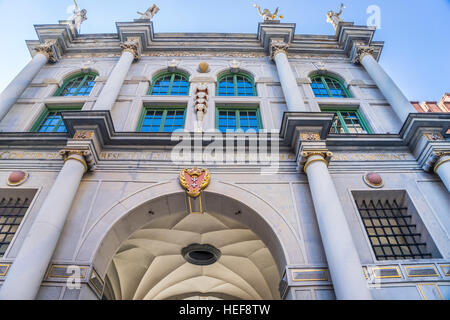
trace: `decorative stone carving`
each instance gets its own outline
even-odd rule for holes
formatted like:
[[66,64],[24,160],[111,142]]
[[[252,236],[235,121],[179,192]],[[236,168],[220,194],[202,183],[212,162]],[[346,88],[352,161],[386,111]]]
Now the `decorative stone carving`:
[[139,42],[134,40],[129,40],[131,41],[127,41],[120,44],[121,49],[122,47],[123,52],[129,52],[133,54],[135,60],[138,60],[140,57]]
[[80,131],[76,131],[74,136],[73,139],[78,140],[88,140],[93,139],[94,135],[94,131],[86,130],[82,130]]
[[267,9],[264,9],[262,12],[260,8],[257,4],[253,4],[253,6],[257,9],[259,14],[263,17],[263,20],[264,22],[277,20],[277,16],[280,20],[284,18],[283,15],[278,15],[279,8],[277,7],[274,13]]
[[80,31],[82,22],[86,21],[87,19],[87,10],[85,9],[80,10],[76,0],[74,0],[75,7],[73,13],[73,14],[69,19],[69,24],[71,28],[77,30],[78,32]]
[[176,59],[172,59],[167,62],[168,70],[170,72],[175,72],[177,69],[181,61]]
[[342,14],[343,10],[345,7],[343,3],[341,3],[340,9],[341,10],[337,13],[333,11],[332,10],[327,13],[327,22],[331,24],[335,28],[333,29],[337,30],[339,23],[345,21],[339,16]]
[[373,172],[372,172],[365,174],[363,177],[364,182],[370,187],[375,188],[382,188],[384,185],[382,177],[377,173]]
[[208,106],[209,93],[207,85],[204,83],[202,83],[196,88],[195,93],[195,109],[197,117],[197,127],[196,131],[201,132],[202,132],[203,122],[205,112],[206,113]]
[[239,72],[239,70],[241,63],[235,59],[233,59],[233,60],[229,62],[229,66],[231,70],[231,72],[235,73]]
[[47,40],[45,43],[38,46],[34,48],[34,52],[40,53],[46,56],[49,63],[55,63],[58,61],[58,57],[55,50],[56,42],[55,40]]
[[200,73],[204,73],[208,72],[209,66],[210,65],[206,62],[201,62],[199,65],[199,69]]
[[326,70],[324,62],[320,61],[312,64],[317,68],[317,69],[321,71],[325,71]]
[[183,169],[180,173],[179,177],[180,183],[186,190],[187,194],[191,197],[195,198],[199,196],[202,190],[203,190],[209,185],[210,181],[210,174],[209,170],[202,168],[194,168],[192,169]]
[[288,44],[283,41],[276,40],[272,40],[271,47],[271,59],[274,59],[277,54],[282,53],[286,54],[287,56],[287,51],[289,47],[289,44]]
[[29,176],[27,172],[23,171],[15,171],[11,173],[8,178],[7,183],[10,186],[18,186],[22,184],[27,180]]
[[375,51],[373,47],[362,45],[358,45],[356,49],[356,52],[353,63],[361,63],[362,59],[367,55],[373,55]]
[[147,9],[144,13],[137,11],[137,13],[141,15],[140,20],[151,20],[154,16],[154,15],[158,13],[160,9],[154,4],[153,5],[153,6]]
[[319,134],[317,133],[302,133],[300,134],[301,140],[306,141],[320,141],[321,139]]
[[429,141],[443,141],[444,139],[444,137],[439,133],[424,133],[424,137]]

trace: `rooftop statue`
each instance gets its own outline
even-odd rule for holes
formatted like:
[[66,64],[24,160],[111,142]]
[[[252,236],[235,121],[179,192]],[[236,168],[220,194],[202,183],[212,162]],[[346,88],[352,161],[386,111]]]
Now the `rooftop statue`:
[[73,14],[69,19],[69,20],[72,24],[73,27],[78,31],[80,31],[81,25],[86,19],[87,21],[86,13],[87,15],[87,10],[85,9],[80,10],[76,0],[74,0],[75,7],[73,13]]
[[[252,5],[258,10],[259,14],[263,17],[263,21],[272,21],[277,19],[278,12],[279,8],[276,8],[275,12],[273,13],[269,10],[268,9],[264,9],[262,12],[260,8],[257,4]],[[281,15],[278,16],[279,19],[283,19],[283,16]]]
[[140,11],[136,12],[141,15],[140,19],[143,20],[151,20],[154,16],[159,10],[159,9],[154,3],[153,6],[151,8],[147,9],[145,13],[139,12]]
[[339,23],[345,21],[339,16],[342,14],[343,10],[345,7],[343,3],[341,3],[340,9],[341,10],[337,13],[333,11],[332,10],[327,13],[327,22],[332,24],[336,31],[339,24]]

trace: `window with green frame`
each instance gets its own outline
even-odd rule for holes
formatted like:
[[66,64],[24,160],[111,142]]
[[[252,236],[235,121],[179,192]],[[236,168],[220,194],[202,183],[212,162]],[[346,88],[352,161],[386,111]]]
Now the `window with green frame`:
[[216,128],[222,132],[236,131],[240,129],[244,132],[246,132],[249,130],[253,130],[257,132],[262,128],[260,115],[259,108],[245,107],[216,107]]
[[251,76],[241,73],[227,73],[218,77],[218,83],[216,91],[216,96],[256,96],[257,93],[253,78]]
[[335,112],[336,115],[333,121],[332,127],[329,133],[344,134],[371,134],[372,132],[369,126],[360,111],[356,109],[345,109],[325,108],[320,109],[324,112]]
[[61,115],[61,112],[66,111],[72,111],[81,110],[81,107],[60,107],[62,108],[54,107],[49,107],[44,111],[34,125],[31,130],[33,132],[48,132],[46,133],[54,132],[63,133],[68,132],[66,128]]
[[177,95],[184,96],[189,94],[189,78],[187,74],[176,72],[170,73],[163,73],[156,76],[153,80],[153,84],[149,91],[149,95]]
[[94,86],[95,82],[94,82],[97,75],[96,73],[80,73],[82,74],[77,74],[70,77],[65,80],[61,88],[56,91],[55,96],[88,96],[92,90]]
[[343,98],[347,98],[352,97],[341,81],[334,77],[327,75],[318,75],[311,77],[311,86],[314,93],[316,97],[326,97]]
[[143,132],[172,132],[178,129],[184,129],[185,121],[185,107],[148,107],[145,108],[138,125],[138,131]]

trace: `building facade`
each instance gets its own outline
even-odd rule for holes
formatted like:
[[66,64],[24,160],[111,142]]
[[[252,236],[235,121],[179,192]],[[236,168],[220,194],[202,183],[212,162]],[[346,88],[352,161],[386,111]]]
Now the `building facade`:
[[255,34],[155,33],[150,18],[117,23],[117,34],[79,34],[71,21],[35,26],[39,40],[26,41],[33,58],[0,96],[0,299],[295,299],[448,299],[450,295],[450,168],[449,113],[418,113],[378,62],[384,44],[373,40],[375,28],[355,25],[330,14],[336,34],[328,36],[295,34],[295,24],[283,23],[266,14]]

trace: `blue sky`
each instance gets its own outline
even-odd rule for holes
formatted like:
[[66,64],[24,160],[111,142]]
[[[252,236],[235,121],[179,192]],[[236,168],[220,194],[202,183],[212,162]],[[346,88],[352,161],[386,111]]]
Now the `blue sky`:
[[[377,30],[374,40],[385,41],[385,45],[380,62],[410,100],[428,101],[439,100],[444,92],[450,92],[450,0],[344,0],[346,8],[342,16],[345,20],[365,25],[369,16],[366,11],[370,5],[378,5],[381,10],[381,29]],[[278,6],[285,17],[283,21],[296,23],[296,33],[305,34],[334,34],[334,30],[326,21],[325,14],[329,9],[338,10],[341,0],[230,0],[223,1],[213,0],[129,0],[125,1],[113,0],[78,0],[80,7],[88,9],[88,20],[82,25],[82,33],[114,33],[116,21],[131,21],[137,17],[136,11],[143,11],[155,2],[161,9],[154,19],[155,32],[211,32],[256,33],[260,18],[252,5],[255,1],[263,8],[273,9]],[[3,48],[0,52],[0,90],[2,90],[30,59],[24,40],[37,39],[33,24],[51,24],[68,18],[67,8],[73,4],[72,0],[0,0],[0,34]]]

